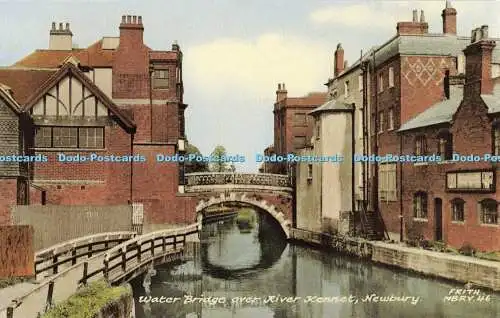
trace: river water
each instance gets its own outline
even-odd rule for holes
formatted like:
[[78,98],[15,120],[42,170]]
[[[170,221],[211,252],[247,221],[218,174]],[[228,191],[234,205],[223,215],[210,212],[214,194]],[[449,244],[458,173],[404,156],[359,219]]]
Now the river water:
[[142,280],[133,281],[137,317],[174,318],[183,317],[223,318],[227,317],[256,318],[355,318],[465,317],[500,318],[500,295],[481,291],[462,291],[462,295],[471,297],[458,302],[446,297],[457,295],[464,286],[420,277],[400,271],[396,271],[334,254],[289,244],[272,230],[262,231],[263,226],[257,227],[248,233],[242,233],[232,220],[219,224],[204,225],[198,256],[193,260],[157,268],[148,294],[142,286]]

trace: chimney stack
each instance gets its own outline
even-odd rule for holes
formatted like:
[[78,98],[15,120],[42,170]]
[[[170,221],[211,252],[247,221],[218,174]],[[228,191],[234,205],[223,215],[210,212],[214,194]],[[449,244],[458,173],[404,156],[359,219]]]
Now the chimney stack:
[[70,24],[65,22],[65,28],[63,23],[59,23],[59,27],[56,29],[56,22],[52,22],[52,23],[49,35],[49,50],[72,50],[72,37],[73,35],[70,29]]
[[466,57],[465,74],[465,83],[464,96],[469,96],[481,94],[492,94],[493,90],[493,84],[491,71],[492,51],[496,45],[495,41],[488,38],[488,25],[483,25],[483,26],[472,31],[471,44],[464,49],[465,59]]
[[456,35],[457,33],[457,22],[456,18],[457,12],[451,5],[450,0],[446,1],[446,6],[444,10],[442,11],[443,33],[445,34],[449,34]]
[[334,54],[334,77],[336,77],[341,73],[344,71],[344,65],[345,67],[344,60],[344,51],[341,45],[341,43],[340,42],[337,46],[337,47]]
[[120,33],[120,47],[122,44],[130,47],[143,46],[143,34],[144,28],[142,22],[142,16],[123,15],[122,18],[121,23],[119,27]]
[[276,92],[276,102],[279,102],[287,98],[287,91],[284,83],[279,83],[278,86],[278,88]]
[[413,10],[413,18],[411,22],[397,22],[397,35],[420,35],[428,33],[428,24],[425,20],[424,11],[421,9],[420,20],[419,22],[418,18],[418,10]]
[[179,41],[175,40],[172,45],[172,51],[178,52],[179,50],[180,52],[180,45],[179,47],[178,42]]

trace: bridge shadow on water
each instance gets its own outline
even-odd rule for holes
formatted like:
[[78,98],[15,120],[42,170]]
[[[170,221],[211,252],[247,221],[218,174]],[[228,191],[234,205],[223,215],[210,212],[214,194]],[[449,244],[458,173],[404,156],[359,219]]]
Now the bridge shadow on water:
[[[450,303],[443,300],[452,290],[463,286],[393,270],[329,252],[288,244],[272,220],[266,219],[265,213],[259,213],[258,226],[249,231],[240,231],[233,220],[204,225],[197,256],[190,260],[158,267],[156,275],[151,279],[150,297],[178,297],[179,301],[172,303],[138,303],[139,296],[146,296],[141,277],[132,282],[136,304],[136,318],[166,318],[207,317],[224,318],[228,317],[254,318],[342,318],[346,317],[369,318],[382,318],[403,317],[408,318],[431,317],[436,318],[465,317],[500,318],[500,299],[493,295],[488,302],[477,302]],[[233,299],[258,297],[265,298],[272,295],[299,297],[300,301],[293,303],[232,303]],[[325,303],[304,301],[310,296],[336,298],[355,296],[359,303]],[[406,301],[384,302],[361,299],[373,295],[377,297],[396,296],[407,297]],[[217,303],[212,299],[226,299],[226,303]],[[192,301],[196,298],[201,301]]]

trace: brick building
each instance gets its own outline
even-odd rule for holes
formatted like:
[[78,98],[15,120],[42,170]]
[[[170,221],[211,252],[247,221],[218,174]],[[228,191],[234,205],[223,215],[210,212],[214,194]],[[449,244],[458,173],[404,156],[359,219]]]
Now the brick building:
[[[465,77],[448,77],[445,82],[445,99],[408,121],[399,129],[402,137],[403,153],[415,153],[419,155],[439,154],[443,162],[437,163],[402,164],[402,203],[405,226],[409,233],[422,235],[425,239],[443,241],[452,246],[459,247],[468,244],[480,250],[500,250],[500,229],[498,219],[498,191],[499,181],[496,162],[484,158],[484,154],[500,155],[500,129],[498,125],[500,118],[500,77],[492,78],[492,65],[495,61],[493,57],[496,42],[488,38],[487,25],[473,31],[471,42],[465,49]],[[477,156],[481,158],[478,162],[462,162],[453,157],[458,154]]]
[[[326,101],[327,93],[321,93],[315,92],[303,97],[288,97],[285,84],[278,84],[278,88],[276,92],[276,100],[273,111],[274,117],[274,136],[273,153],[277,155],[284,155],[297,152],[297,150],[309,145],[313,134],[313,128],[314,124],[311,118],[307,114],[314,109],[322,104]],[[270,167],[269,172],[274,173],[286,173],[288,168],[286,164],[275,164]]]
[[[47,158],[47,162],[35,162],[28,165],[30,178],[19,176],[18,197],[26,197],[18,202],[31,203],[83,205],[102,205],[142,203],[147,222],[155,224],[190,222],[194,220],[185,220],[184,210],[191,202],[183,196],[183,166],[175,163],[156,163],[156,153],[171,154],[184,151],[184,111],[187,105],[183,103],[182,52],[175,42],[167,52],[150,49],[143,41],[144,28],[141,16],[123,16],[119,29],[119,37],[104,37],[86,48],[74,48],[69,23],[57,25],[53,23],[50,32],[49,48],[34,51],[11,66],[0,68],[0,82],[9,88],[9,98],[19,105],[20,114],[30,120],[34,125],[19,131],[25,144],[26,151]],[[103,160],[80,162],[60,162],[57,157],[60,152],[68,156],[116,156],[120,162]],[[10,210],[4,206],[0,212],[4,221]],[[13,154],[15,149],[3,150],[4,154]],[[1,171],[2,177],[6,174],[5,169]]]
[[[443,23],[442,33],[436,34],[429,33],[423,10],[418,20],[417,10],[413,12],[413,22],[398,22],[397,27],[397,34],[374,51],[371,64],[374,69],[371,83],[372,87],[371,102],[371,153],[382,155],[402,152],[397,130],[406,122],[445,98],[444,80],[446,73],[452,76],[465,72],[465,57],[462,51],[469,43],[471,38],[456,35],[456,10],[448,3],[442,13]],[[372,164],[371,199],[374,209],[380,211],[391,239],[400,239],[405,235],[402,224],[403,202],[401,198],[401,171],[396,163]],[[493,76],[500,71],[500,57],[495,52],[492,67]]]

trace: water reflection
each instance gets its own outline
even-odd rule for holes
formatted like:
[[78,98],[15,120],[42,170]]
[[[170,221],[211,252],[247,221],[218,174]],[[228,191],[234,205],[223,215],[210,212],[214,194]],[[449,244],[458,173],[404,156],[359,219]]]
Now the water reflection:
[[[147,306],[137,303],[137,317],[218,317],[226,317],[335,318],[354,317],[358,318],[415,317],[472,317],[491,318],[500,316],[499,295],[492,295],[489,301],[479,302],[449,303],[442,301],[451,289],[460,286],[422,278],[364,263],[337,255],[288,244],[267,226],[258,226],[249,233],[241,233],[233,221],[221,224],[205,225],[203,234],[199,259],[158,269],[151,288],[151,296],[179,297],[179,301],[172,303],[151,303]],[[137,300],[144,292],[138,283],[134,281],[134,292]],[[408,296],[406,300],[399,296]]]

